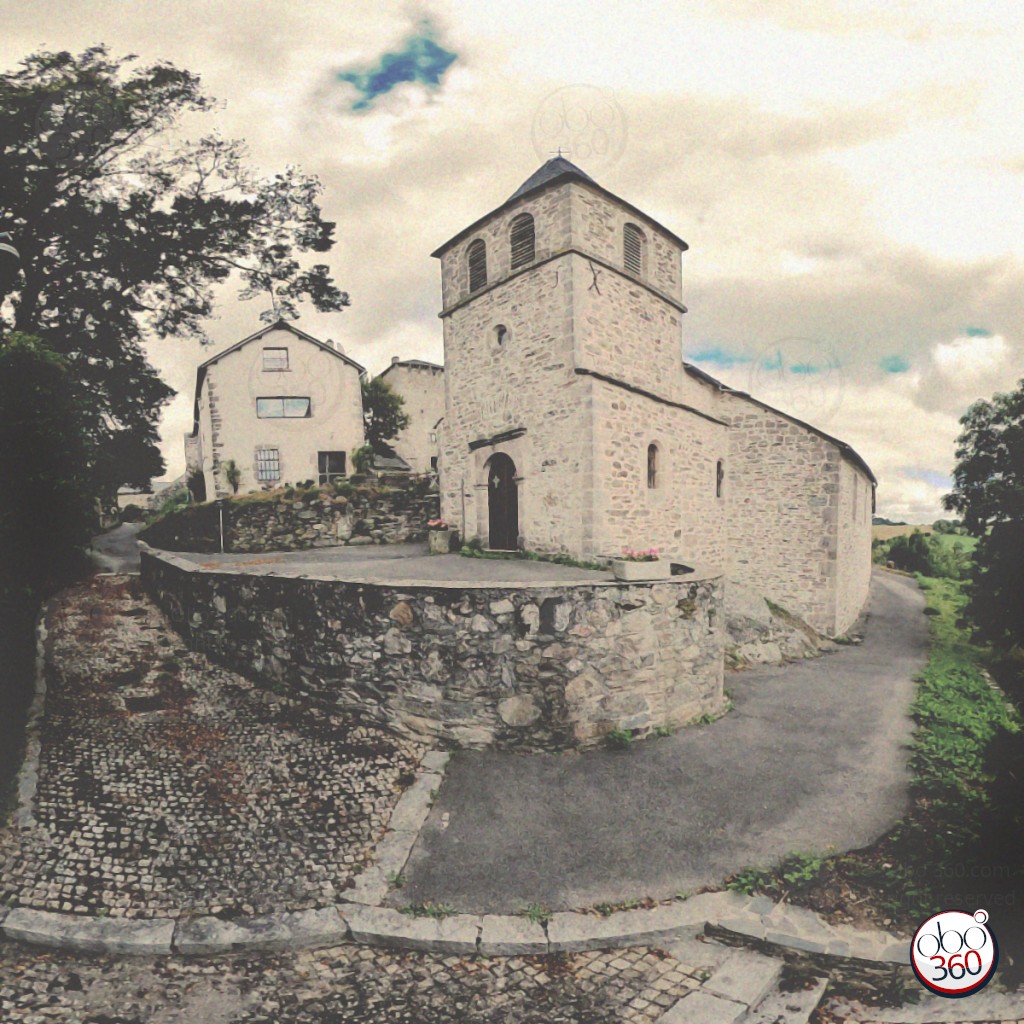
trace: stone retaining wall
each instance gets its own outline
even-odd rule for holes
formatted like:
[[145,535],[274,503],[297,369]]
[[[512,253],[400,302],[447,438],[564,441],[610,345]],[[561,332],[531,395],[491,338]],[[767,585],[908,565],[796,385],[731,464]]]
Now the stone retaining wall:
[[[256,553],[364,543],[401,543],[424,540],[428,521],[439,516],[439,496],[436,490],[429,490],[425,478],[423,484],[412,482],[393,489],[351,488],[346,494],[336,494],[330,489],[295,492],[290,498],[282,491],[228,501],[224,508],[225,546],[226,551]],[[166,550],[219,552],[219,510],[212,502],[176,510],[151,525],[140,535],[147,543]]]
[[723,709],[723,626],[721,577],[679,577],[656,583],[599,582],[575,585],[447,585],[394,582],[383,584],[205,570],[176,556],[142,550],[143,583],[192,647],[265,684],[324,705],[361,710],[401,733],[424,739],[439,738],[462,746],[536,750],[592,745],[613,729],[642,736],[660,727],[676,728]]

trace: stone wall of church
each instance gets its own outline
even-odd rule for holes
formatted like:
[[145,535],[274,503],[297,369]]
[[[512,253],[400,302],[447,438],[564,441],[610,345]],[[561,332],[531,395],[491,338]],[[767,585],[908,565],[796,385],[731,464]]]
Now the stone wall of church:
[[499,216],[485,223],[442,256],[442,300],[445,310],[469,296],[468,248],[474,240],[481,239],[486,243],[488,284],[499,281],[511,274],[510,231],[512,219],[524,213],[530,213],[534,218],[535,242],[535,262],[543,260],[555,253],[568,248],[571,243],[571,219],[568,192],[570,186],[566,184],[513,204]]
[[[728,458],[727,427],[710,420],[593,379],[593,408],[595,476],[591,550],[586,553],[614,557],[621,553],[623,547],[654,548],[685,563],[724,566],[726,557],[725,502],[715,494],[717,461]],[[657,445],[654,487],[648,487],[648,446]]]
[[844,632],[856,621],[862,610],[868,595],[872,565],[871,558],[873,488],[870,480],[859,468],[844,460],[841,476],[840,503],[838,519],[836,609],[836,634]]
[[730,448],[725,477],[728,517],[728,573],[801,617],[821,632],[835,636],[850,626],[866,600],[870,563],[870,517],[840,530],[841,520],[851,514],[843,499],[843,479],[859,478],[862,489],[868,484],[862,472],[853,468],[835,445],[806,428],[738,396],[727,396],[722,406],[730,421]]
[[627,222],[640,228],[644,238],[644,265],[641,279],[681,302],[680,249],[677,244],[647,221],[603,195],[578,182],[571,185],[572,210],[572,237],[574,247],[614,267],[623,268],[624,256],[623,230]]
[[[584,470],[589,454],[585,385],[573,372],[571,353],[571,282],[567,256],[518,275],[454,311],[444,319],[447,400],[441,454],[442,515],[468,538],[487,540],[487,459],[497,451],[507,452],[515,464],[519,482],[519,518],[523,547],[540,552],[578,551],[580,547],[585,483]],[[508,332],[501,342],[494,328],[502,324]],[[524,430],[520,436],[503,440],[501,435]]]

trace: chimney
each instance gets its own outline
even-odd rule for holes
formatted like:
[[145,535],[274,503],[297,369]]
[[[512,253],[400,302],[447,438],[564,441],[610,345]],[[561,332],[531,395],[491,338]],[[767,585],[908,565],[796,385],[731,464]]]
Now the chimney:
[[399,363],[400,361],[400,357],[398,356],[392,356],[391,361],[391,365],[395,365]]

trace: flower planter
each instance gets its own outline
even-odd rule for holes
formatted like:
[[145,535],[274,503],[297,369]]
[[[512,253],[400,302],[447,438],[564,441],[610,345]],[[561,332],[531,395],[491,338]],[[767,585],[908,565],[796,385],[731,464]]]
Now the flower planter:
[[431,555],[440,554],[448,554],[451,549],[451,539],[454,531],[450,530],[428,530],[428,540],[429,552]]
[[671,563],[665,559],[659,559],[652,561],[635,561],[619,559],[613,559],[612,564],[612,570],[617,579],[625,581],[639,581],[662,580],[671,578]]

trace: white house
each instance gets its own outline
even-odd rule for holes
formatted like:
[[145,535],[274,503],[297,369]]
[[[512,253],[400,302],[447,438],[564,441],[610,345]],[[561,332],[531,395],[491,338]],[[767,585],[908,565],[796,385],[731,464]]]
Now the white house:
[[419,474],[436,471],[439,453],[439,422],[445,413],[445,394],[444,367],[418,359],[403,360],[393,356],[391,364],[379,375],[404,402],[403,410],[409,418],[409,424],[391,443],[394,452],[409,465],[412,472]]
[[330,342],[322,342],[281,319],[208,359],[197,368],[193,431],[185,437],[187,471],[196,497],[202,500],[233,494],[234,488],[228,477],[232,463],[238,473],[237,490],[241,493],[309,480],[327,482],[350,473],[351,452],[365,443],[361,387],[366,370]]

